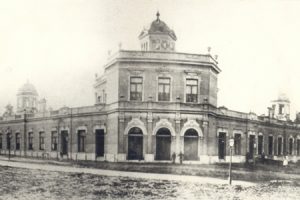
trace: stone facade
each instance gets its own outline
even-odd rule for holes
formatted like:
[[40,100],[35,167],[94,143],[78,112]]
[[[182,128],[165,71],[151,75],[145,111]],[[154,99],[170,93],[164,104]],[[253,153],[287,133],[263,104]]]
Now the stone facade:
[[[58,110],[45,110],[45,99],[42,103],[43,109],[39,109],[35,112],[25,110],[16,114],[10,110],[0,118],[0,147],[1,154],[8,154],[9,150],[13,155],[59,159],[85,160],[143,162],[171,162],[172,154],[176,153],[176,161],[179,162],[179,155],[184,154],[184,163],[207,163],[228,162],[230,152],[229,139],[234,137],[235,143],[233,150],[233,162],[245,162],[247,152],[251,157],[263,154],[272,159],[282,159],[284,155],[289,155],[289,160],[296,161],[300,159],[300,126],[287,118],[283,119],[283,114],[288,115],[289,101],[285,100],[285,113],[281,112],[280,119],[274,115],[271,108],[268,116],[258,116],[254,113],[243,113],[229,110],[224,107],[217,107],[217,91],[218,75],[221,71],[218,66],[218,62],[209,54],[196,54],[180,53],[175,51],[176,34],[160,19],[158,14],[157,19],[153,22],[148,30],[144,30],[140,36],[141,46],[141,51],[132,51],[120,50],[109,58],[103,75],[95,78],[95,105],[86,107],[72,108],[64,107]],[[154,48],[159,39],[166,48]],[[23,106],[18,106],[19,111],[23,110]],[[278,105],[283,104],[279,101]]]

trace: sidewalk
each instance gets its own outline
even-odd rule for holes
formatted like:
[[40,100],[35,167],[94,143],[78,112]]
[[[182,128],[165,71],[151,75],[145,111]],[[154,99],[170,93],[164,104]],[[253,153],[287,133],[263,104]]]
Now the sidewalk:
[[[51,171],[67,172],[76,173],[85,173],[104,176],[113,176],[128,177],[135,178],[152,179],[159,180],[180,181],[197,183],[210,184],[228,184],[228,180],[221,179],[208,177],[192,176],[184,175],[162,174],[153,173],[133,172],[118,171],[98,169],[76,167],[71,165],[60,165],[45,164],[45,162],[50,162],[47,160],[35,160],[34,159],[35,163],[21,162],[19,160],[10,160],[12,161],[4,160],[2,156],[0,160],[0,165],[3,166],[16,167],[20,168],[35,169]],[[255,183],[243,181],[237,181],[233,180],[232,183],[233,185],[252,186],[256,185]],[[56,161],[50,161],[53,162],[58,162]]]

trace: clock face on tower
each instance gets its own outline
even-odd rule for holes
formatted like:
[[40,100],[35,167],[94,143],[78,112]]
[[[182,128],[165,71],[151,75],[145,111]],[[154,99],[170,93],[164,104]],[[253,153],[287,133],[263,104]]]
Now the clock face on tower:
[[162,45],[161,43],[162,49],[167,49],[167,41],[162,41]]
[[173,50],[174,50],[174,43],[171,42],[170,45],[170,49]]
[[158,50],[160,49],[160,44],[161,43],[157,42],[154,44],[155,49]]

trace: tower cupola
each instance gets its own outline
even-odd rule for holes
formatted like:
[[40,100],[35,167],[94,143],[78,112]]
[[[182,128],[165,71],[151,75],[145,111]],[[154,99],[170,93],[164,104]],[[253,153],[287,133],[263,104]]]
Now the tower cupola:
[[280,93],[277,99],[277,100],[272,101],[272,108],[274,117],[280,120],[286,121],[290,119],[290,101],[288,97],[284,93]]
[[35,85],[33,85],[27,81],[18,91],[17,96],[17,112],[23,112],[24,110],[25,109],[30,112],[35,112],[37,109],[37,102],[38,94],[34,86]]
[[175,51],[175,43],[177,39],[177,38],[174,31],[167,26],[167,24],[160,19],[160,14],[158,11],[156,15],[157,18],[151,24],[149,28],[144,28],[144,29],[139,36],[140,41],[141,45],[141,50],[144,51]]

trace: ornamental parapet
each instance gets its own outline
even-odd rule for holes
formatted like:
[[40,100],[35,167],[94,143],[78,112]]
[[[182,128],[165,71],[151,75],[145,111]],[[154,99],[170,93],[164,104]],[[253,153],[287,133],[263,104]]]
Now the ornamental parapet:
[[40,112],[34,113],[27,113],[26,115],[22,114],[7,116],[0,117],[0,122],[6,122],[20,120],[24,120],[26,116],[26,119],[35,119],[51,117],[60,116],[66,116],[73,115],[88,114],[97,113],[105,111],[105,105],[101,104],[101,105],[90,106],[82,107],[68,108],[70,107],[63,107],[57,110],[55,110],[44,112],[38,113]]
[[163,63],[164,62],[170,62],[174,63],[179,62],[177,63],[196,64],[198,65],[203,64],[208,64],[212,65],[214,69],[218,72],[222,71],[218,68],[218,62],[209,54],[190,54],[186,53],[170,52],[145,51],[135,51],[121,50],[109,57],[109,59],[108,64],[104,67],[106,68],[113,64],[114,62],[119,61],[145,61],[149,62],[154,61],[152,62],[158,61]]

